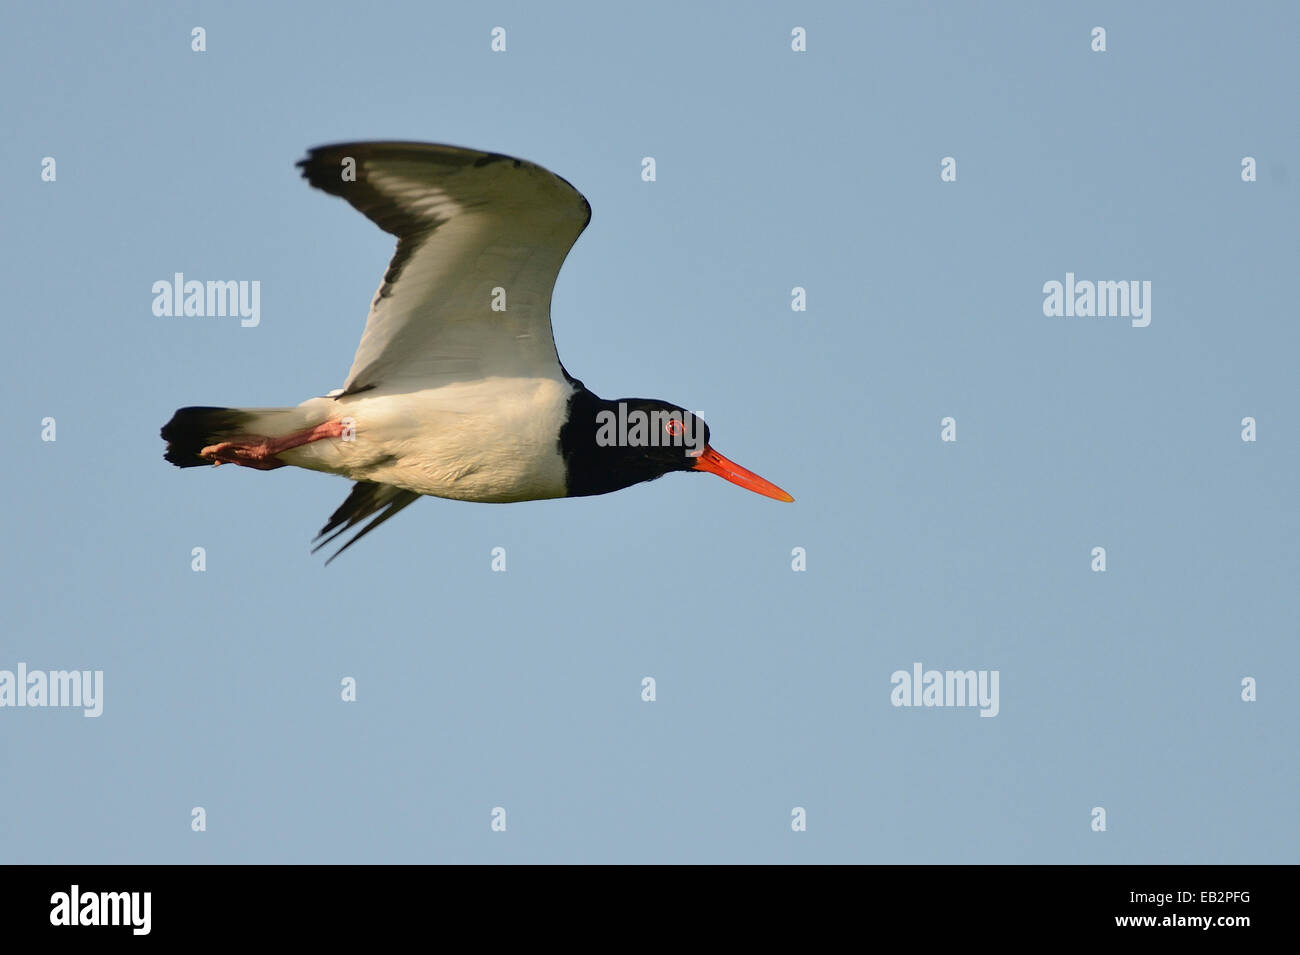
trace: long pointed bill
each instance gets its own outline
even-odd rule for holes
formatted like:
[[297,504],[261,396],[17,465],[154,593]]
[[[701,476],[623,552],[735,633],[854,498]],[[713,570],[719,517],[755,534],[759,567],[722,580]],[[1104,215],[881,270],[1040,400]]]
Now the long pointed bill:
[[713,473],[732,483],[764,496],[785,502],[793,502],[794,498],[782,489],[754,473],[729,460],[708,445],[701,453],[693,469]]

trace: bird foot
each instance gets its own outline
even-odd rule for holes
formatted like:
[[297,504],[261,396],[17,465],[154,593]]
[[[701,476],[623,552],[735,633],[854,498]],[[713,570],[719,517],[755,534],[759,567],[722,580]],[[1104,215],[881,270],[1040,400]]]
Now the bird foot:
[[270,441],[264,439],[257,441],[226,441],[202,448],[199,456],[212,461],[214,466],[230,463],[262,470],[271,470],[284,466],[284,462],[277,460],[274,456],[276,452],[272,450]]
[[318,440],[341,437],[344,431],[342,421],[327,421],[312,428],[275,438],[255,437],[226,441],[205,447],[199,452],[201,457],[212,461],[215,467],[227,463],[263,470],[270,470],[285,466],[285,462],[278,460],[276,456],[283,452]]

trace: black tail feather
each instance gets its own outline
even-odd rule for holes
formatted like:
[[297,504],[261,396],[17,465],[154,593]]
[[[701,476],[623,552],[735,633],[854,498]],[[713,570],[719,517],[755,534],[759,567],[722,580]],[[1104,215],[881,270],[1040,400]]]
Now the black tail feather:
[[251,416],[247,413],[238,409],[199,406],[180,408],[161,430],[161,437],[169,443],[163,457],[169,462],[181,468],[209,465],[213,462],[198,456],[201,450],[223,438],[238,434]]

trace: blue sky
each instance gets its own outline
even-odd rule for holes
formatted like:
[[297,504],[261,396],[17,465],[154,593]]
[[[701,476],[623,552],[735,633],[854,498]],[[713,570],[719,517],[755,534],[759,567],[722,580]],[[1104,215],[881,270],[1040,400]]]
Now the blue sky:
[[[1295,6],[1039,4],[386,4],[322,3],[309,14],[257,4],[28,4],[5,12],[0,273],[7,293],[5,508],[0,669],[102,669],[105,711],[0,707],[0,860],[15,862],[1294,862],[1297,716],[1296,294]],[[605,497],[498,506],[422,499],[326,569],[307,546],[350,485],[319,473],[171,468],[157,430],[179,405],[291,405],[342,384],[392,241],[341,202],[309,189],[292,166],[311,145],[369,137],[447,142],[522,156],[565,176],[595,209],[560,277],[552,304],[557,343],[567,368],[603,397],[656,396],[702,412],[718,449],[794,494],[785,506],[705,476],[675,476]],[[151,285],[173,275],[261,282],[261,322],[153,316]],[[925,668],[999,671],[1000,711],[891,706],[892,673]],[[1077,278],[1152,282],[1152,320],[1045,317],[1043,284]],[[793,27],[807,28],[807,52],[790,50]],[[807,312],[791,311],[792,287],[807,289]],[[506,28],[507,52],[489,50],[494,26]],[[506,548],[507,572],[491,572],[492,548]],[[942,158],[956,159],[957,181],[940,182]],[[490,831],[493,807],[506,808],[507,831]],[[657,181],[641,181],[642,157],[656,158]],[[1093,27],[1107,29],[1107,51],[1090,50]],[[357,680],[357,701],[340,700],[342,678]],[[191,51],[192,27],[206,29],[206,52]]]

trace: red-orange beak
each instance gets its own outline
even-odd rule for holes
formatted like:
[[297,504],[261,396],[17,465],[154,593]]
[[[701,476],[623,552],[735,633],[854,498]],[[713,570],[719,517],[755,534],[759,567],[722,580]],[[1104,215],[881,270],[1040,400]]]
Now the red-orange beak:
[[704,451],[700,453],[693,469],[713,473],[732,483],[764,496],[785,502],[793,502],[794,498],[782,489],[754,473],[729,460],[706,444]]

